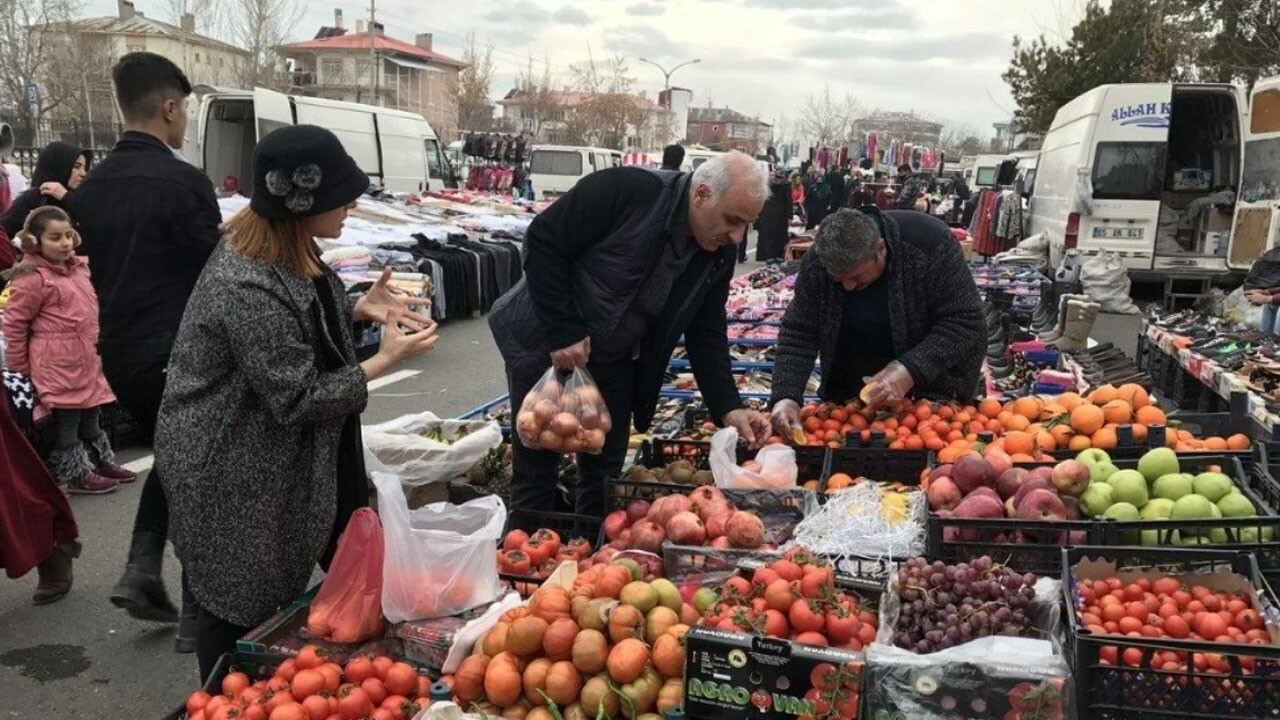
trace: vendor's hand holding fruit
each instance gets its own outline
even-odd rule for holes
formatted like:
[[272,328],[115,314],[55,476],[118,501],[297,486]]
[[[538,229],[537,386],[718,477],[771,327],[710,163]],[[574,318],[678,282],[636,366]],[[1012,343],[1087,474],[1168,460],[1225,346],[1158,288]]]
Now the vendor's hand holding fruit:
[[873,377],[863,379],[867,382],[859,395],[867,406],[872,408],[887,407],[895,405],[904,398],[914,385],[914,380],[907,368],[897,361],[893,361]]
[[734,427],[738,432],[739,438],[752,448],[759,448],[768,437],[770,433],[769,422],[762,413],[745,409],[737,409],[726,414],[723,419],[725,427]]
[[429,316],[416,312],[412,308],[429,306],[431,300],[400,294],[389,285],[393,270],[386,268],[369,292],[359,299],[353,309],[353,319],[357,321],[371,321],[390,326],[389,313],[393,310],[400,310],[398,321],[401,327],[407,329],[412,333],[429,328],[434,332],[435,324]]
[[561,370],[570,370],[585,367],[589,361],[591,350],[590,337],[585,337],[580,341],[567,347],[556,350],[551,353],[551,360],[554,367]]
[[802,430],[800,419],[800,407],[796,401],[789,399],[783,399],[774,405],[771,417],[772,426],[775,434],[789,440],[794,437],[797,430]]

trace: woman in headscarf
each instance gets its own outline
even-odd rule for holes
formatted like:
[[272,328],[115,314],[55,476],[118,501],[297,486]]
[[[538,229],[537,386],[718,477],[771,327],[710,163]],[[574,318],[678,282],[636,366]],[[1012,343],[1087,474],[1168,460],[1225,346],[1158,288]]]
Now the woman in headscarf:
[[0,225],[5,235],[0,244],[0,270],[9,269],[16,260],[16,254],[11,241],[23,227],[27,217],[33,209],[50,204],[62,207],[66,196],[78,187],[88,170],[91,162],[90,152],[61,141],[55,141],[48,144],[39,154],[30,187],[16,197],[0,219]]

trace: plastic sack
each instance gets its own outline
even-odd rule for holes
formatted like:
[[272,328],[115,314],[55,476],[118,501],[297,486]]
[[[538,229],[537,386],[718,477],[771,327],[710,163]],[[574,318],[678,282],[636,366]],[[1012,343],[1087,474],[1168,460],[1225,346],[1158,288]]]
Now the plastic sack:
[[736,461],[736,449],[738,442],[737,428],[727,427],[719,430],[711,437],[709,460],[716,486],[725,489],[795,489],[798,475],[798,469],[794,450],[789,446],[778,444],[766,446],[759,451],[754,459],[755,467],[740,467]]
[[388,621],[395,622],[452,615],[495,599],[501,592],[493,553],[506,521],[506,508],[497,496],[485,496],[460,505],[438,502],[410,511],[399,477],[383,473],[373,473],[386,546],[383,567],[382,611]]
[[369,508],[360,508],[352,514],[338,542],[336,552],[320,588],[310,607],[308,618],[308,631],[311,636],[345,644],[356,643],[379,634],[382,630],[382,610],[381,605],[384,553],[383,531],[377,514]]
[[402,416],[390,421],[362,428],[367,471],[398,475],[409,487],[449,481],[462,476],[491,450],[502,443],[502,429],[494,422],[441,419],[430,411]]
[[1102,252],[1085,260],[1081,267],[1080,278],[1084,291],[1092,300],[1102,305],[1102,312],[1109,313],[1136,314],[1140,312],[1130,297],[1131,285],[1127,270],[1116,253]]
[[1246,327],[1260,327],[1262,315],[1262,306],[1254,304],[1244,297],[1244,287],[1234,289],[1224,298],[1222,316],[1229,321],[1238,325]]
[[601,393],[587,370],[581,368],[566,372],[553,367],[548,369],[534,387],[525,397],[515,421],[515,428],[523,444],[530,449],[547,450],[569,453],[584,452],[596,455],[602,451],[607,433],[612,427],[612,419]]

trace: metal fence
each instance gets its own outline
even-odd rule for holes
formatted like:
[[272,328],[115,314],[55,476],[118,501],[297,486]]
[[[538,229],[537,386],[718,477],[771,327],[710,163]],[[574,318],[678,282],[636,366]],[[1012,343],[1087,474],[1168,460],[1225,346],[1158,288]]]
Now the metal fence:
[[39,151],[50,142],[60,140],[91,151],[93,159],[100,159],[112,148],[123,130],[122,126],[113,122],[88,122],[74,118],[64,119],[43,118],[37,121],[0,115],[0,122],[9,124],[13,131],[15,141],[11,159],[28,177],[33,172]]

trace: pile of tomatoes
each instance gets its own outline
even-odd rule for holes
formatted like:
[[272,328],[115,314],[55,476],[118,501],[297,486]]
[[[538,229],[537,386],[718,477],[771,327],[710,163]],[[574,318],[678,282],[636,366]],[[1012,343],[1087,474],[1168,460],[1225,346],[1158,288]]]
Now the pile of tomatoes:
[[[1079,622],[1095,635],[1125,636],[1245,645],[1270,645],[1271,641],[1264,619],[1245,594],[1216,591],[1202,585],[1187,586],[1172,577],[1142,578],[1126,584],[1114,576],[1106,579],[1080,582],[1077,603]],[[1148,666],[1157,670],[1187,670],[1188,652],[1170,650],[1155,652],[1145,663],[1143,650],[1136,647],[1121,648],[1114,645],[1100,647],[1100,662],[1105,665]],[[1214,674],[1231,673],[1229,662],[1221,654],[1195,653],[1191,665],[1196,671]],[[1253,658],[1239,656],[1241,671],[1249,675],[1253,670]]]
[[793,548],[780,560],[756,569],[750,579],[740,575],[729,578],[721,587],[715,599],[705,605],[703,624],[709,627],[788,639],[798,643],[859,651],[876,639],[878,619],[875,613],[862,607],[860,598],[835,587],[833,565],[803,549]]
[[414,667],[386,656],[357,656],[343,666],[326,661],[315,645],[306,645],[296,657],[282,661],[270,678],[254,681],[243,671],[230,672],[221,681],[220,694],[211,694],[203,690],[192,693],[185,702],[188,720],[380,720],[408,720],[429,704],[430,679],[418,673]]

